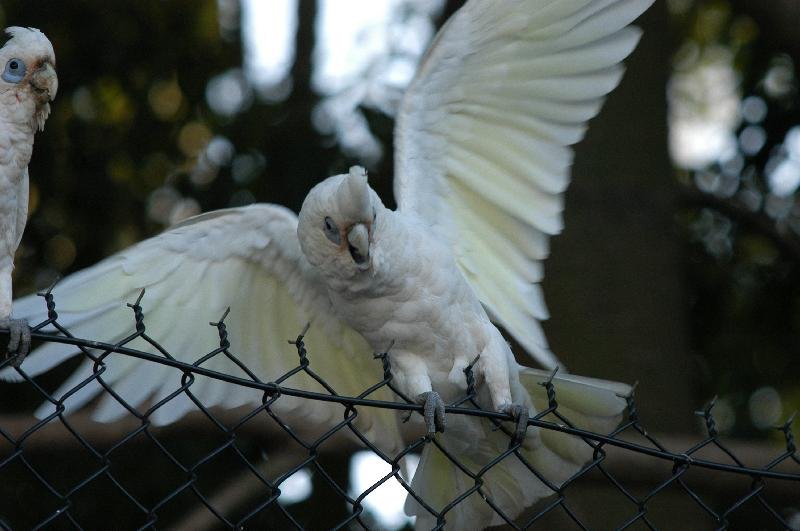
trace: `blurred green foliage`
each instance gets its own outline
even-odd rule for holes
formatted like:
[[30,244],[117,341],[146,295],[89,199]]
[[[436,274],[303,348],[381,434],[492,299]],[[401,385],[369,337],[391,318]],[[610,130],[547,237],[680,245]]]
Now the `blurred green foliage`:
[[[32,214],[26,231],[17,268],[18,294],[40,287],[55,276],[95,262],[159,229],[144,217],[147,196],[169,178],[176,179],[191,166],[194,153],[182,152],[176,140],[189,122],[214,127],[213,118],[202,101],[207,78],[240,62],[239,43],[220,39],[215,1],[149,1],[133,2],[48,2],[26,1],[4,3],[5,24],[38,26],[52,41],[56,51],[60,89],[44,132],[37,135],[30,171],[32,182]],[[166,82],[172,89],[176,108],[158,113],[149,102]]]
[[[761,37],[771,29],[759,26],[749,14],[727,0],[700,0],[690,3],[674,17],[683,41],[679,59],[688,52],[701,55],[713,47],[728,51],[738,82],[740,113],[732,130],[736,149],[697,171],[678,170],[678,180],[683,184],[688,206],[681,218],[688,236],[687,275],[691,309],[691,328],[693,347],[700,373],[702,392],[719,395],[725,429],[739,436],[781,436],[762,424],[771,416],[778,423],[800,408],[800,259],[799,217],[800,197],[796,188],[780,194],[769,179],[779,161],[791,156],[784,143],[790,130],[800,124],[800,98],[798,91],[799,58],[790,56]],[[746,105],[765,108],[749,117]]]

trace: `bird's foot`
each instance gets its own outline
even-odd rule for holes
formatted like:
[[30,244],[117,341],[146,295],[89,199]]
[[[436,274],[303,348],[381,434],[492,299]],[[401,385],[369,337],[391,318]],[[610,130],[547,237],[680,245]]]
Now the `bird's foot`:
[[501,406],[500,411],[507,414],[511,415],[513,419],[516,423],[516,427],[513,434],[511,444],[514,445],[521,443],[525,439],[526,435],[529,417],[529,411],[527,407],[519,404],[510,404]]
[[9,332],[8,354],[12,358],[12,366],[19,367],[22,363],[30,350],[31,342],[31,333],[29,325],[27,321],[23,319],[13,319],[7,318],[5,319],[0,319],[0,327],[8,328]]
[[423,415],[427,429],[428,435],[432,437],[436,432],[444,432],[446,427],[445,404],[440,395],[434,391],[430,391],[419,394],[416,398],[416,402],[423,405]]

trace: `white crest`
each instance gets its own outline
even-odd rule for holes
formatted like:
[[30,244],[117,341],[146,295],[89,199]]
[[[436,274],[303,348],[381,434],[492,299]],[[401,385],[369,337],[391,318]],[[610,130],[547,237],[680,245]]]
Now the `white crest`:
[[337,190],[337,205],[343,218],[352,221],[359,221],[370,220],[372,216],[372,212],[371,195],[366,170],[359,166],[353,166],[344,177]]

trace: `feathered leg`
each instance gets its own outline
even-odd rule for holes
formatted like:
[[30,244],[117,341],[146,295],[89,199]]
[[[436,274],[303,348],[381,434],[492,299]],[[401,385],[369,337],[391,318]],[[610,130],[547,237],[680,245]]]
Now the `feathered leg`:
[[31,336],[30,327],[27,321],[23,319],[15,319],[8,318],[4,319],[0,319],[0,328],[7,328],[9,331],[8,356],[13,357],[12,366],[19,367],[22,363],[30,350],[31,342]]
[[12,365],[18,368],[30,350],[31,340],[30,328],[27,321],[23,319],[11,319],[12,299],[11,267],[5,267],[0,270],[0,328],[7,328],[9,332],[8,354],[13,358]]

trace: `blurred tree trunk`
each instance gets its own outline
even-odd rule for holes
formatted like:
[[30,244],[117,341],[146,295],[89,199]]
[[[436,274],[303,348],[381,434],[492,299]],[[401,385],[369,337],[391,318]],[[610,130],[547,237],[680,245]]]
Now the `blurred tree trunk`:
[[577,146],[572,185],[566,194],[565,233],[552,239],[552,254],[546,265],[544,287],[552,318],[544,325],[553,349],[572,372],[633,383],[638,380],[637,399],[649,427],[660,432],[692,427],[692,411],[698,404],[692,393],[692,364],[689,349],[681,238],[674,220],[677,194],[667,150],[665,88],[670,68],[671,43],[665,4],[657,2],[637,23],[645,31],[641,43],[629,61],[627,73],[619,88],[613,92],[600,116],[592,122],[586,139]]
[[[315,29],[318,9],[317,0],[299,0],[297,4],[297,30],[295,36],[295,58],[291,71],[292,90],[284,107],[288,113],[280,122],[281,128],[270,128],[273,136],[265,141],[264,146],[272,165],[270,179],[264,179],[265,192],[269,194],[270,201],[285,205],[298,209],[309,189],[328,174],[328,157],[301,155],[304,149],[308,150],[308,154],[320,144],[320,134],[313,128],[312,113],[320,98],[312,89],[313,53],[316,40]],[[274,186],[274,179],[288,181],[296,184],[279,188]]]

